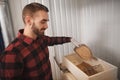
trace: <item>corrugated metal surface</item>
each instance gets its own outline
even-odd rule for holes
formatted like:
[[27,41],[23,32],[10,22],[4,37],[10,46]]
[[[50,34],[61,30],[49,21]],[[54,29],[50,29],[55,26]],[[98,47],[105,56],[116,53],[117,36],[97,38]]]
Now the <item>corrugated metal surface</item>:
[[[46,5],[50,10],[49,15],[50,13],[50,18],[49,27],[46,33],[52,36],[69,36],[73,37],[79,41],[80,42],[86,43],[92,50],[95,55],[119,67],[120,67],[120,58],[119,60],[120,53],[119,55],[120,49],[119,50],[120,44],[119,45],[120,36],[118,35],[119,33],[120,27],[120,9],[119,11],[120,5],[120,1],[118,0],[9,0],[12,16],[14,26],[14,30],[17,35],[17,31],[19,28],[23,28],[23,25],[21,16],[22,8],[28,3],[36,1]],[[60,74],[60,72],[53,59],[54,55],[60,63],[62,60],[63,56],[68,54],[69,53],[73,52],[73,50],[74,46],[70,43],[68,44],[66,44],[53,47],[50,47],[50,57],[52,65],[53,72],[54,78],[55,80],[59,80],[61,79]]]
[[[1,31],[4,36],[3,37],[5,47],[7,47],[10,41],[11,42],[14,38],[14,34],[12,28],[13,28],[12,25],[11,18],[9,10],[8,3],[6,0],[0,0],[0,21],[1,27]],[[9,26],[9,27],[8,28],[8,26]]]
[[[51,8],[52,25],[53,36],[68,36],[73,37],[78,40],[80,40],[80,25],[78,21],[80,21],[80,17],[76,15],[79,15],[80,11],[79,13],[79,10],[77,10],[77,5],[80,5],[77,2],[77,0],[50,0],[50,6],[51,4],[50,10]],[[73,52],[73,47],[74,47],[73,45],[69,43],[70,44],[66,44],[57,46],[56,45],[54,49],[56,58],[57,58],[58,62],[62,62],[63,56],[68,54],[69,53]],[[60,72],[59,73],[57,68],[56,73],[58,77],[56,78],[57,80],[61,79]]]
[[[50,6],[51,20],[51,24],[53,25],[51,25],[53,33],[53,36],[67,36],[74,37],[76,39],[80,40],[80,24],[78,22],[80,18],[81,17],[76,16],[79,14],[77,8],[77,4],[78,6],[77,0],[72,1],[74,0],[50,0]],[[57,46],[54,47],[55,57],[57,58],[58,62],[62,62],[63,56],[68,54],[69,53],[73,52],[73,45],[69,43],[70,44],[66,44]],[[56,79],[58,80],[61,79],[60,72],[55,64],[56,70],[56,77],[57,75]],[[79,34],[76,33],[79,32]],[[79,31],[76,31],[77,30]]]

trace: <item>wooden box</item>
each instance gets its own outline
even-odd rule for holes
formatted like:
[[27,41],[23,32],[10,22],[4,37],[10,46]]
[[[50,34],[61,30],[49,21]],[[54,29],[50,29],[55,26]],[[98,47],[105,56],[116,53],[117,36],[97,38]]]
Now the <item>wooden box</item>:
[[82,61],[80,57],[75,53],[68,55],[64,57],[63,61],[63,65],[66,66],[67,69],[74,75],[77,80],[117,80],[117,67],[103,60],[98,58],[97,62],[101,64],[103,68],[103,71],[100,72],[93,75],[89,76],[86,74],[75,65],[77,65],[81,63]]

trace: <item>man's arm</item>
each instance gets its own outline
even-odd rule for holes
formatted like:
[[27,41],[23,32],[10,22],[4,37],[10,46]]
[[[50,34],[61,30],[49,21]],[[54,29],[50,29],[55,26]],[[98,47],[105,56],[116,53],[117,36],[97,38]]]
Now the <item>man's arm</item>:
[[50,46],[60,44],[66,43],[71,41],[71,37],[52,37],[44,36],[44,38],[43,39],[46,44]]
[[20,79],[21,77],[23,66],[22,59],[21,61],[20,56],[17,55],[17,54],[9,52],[0,53],[3,55],[0,55],[0,80],[22,80]]

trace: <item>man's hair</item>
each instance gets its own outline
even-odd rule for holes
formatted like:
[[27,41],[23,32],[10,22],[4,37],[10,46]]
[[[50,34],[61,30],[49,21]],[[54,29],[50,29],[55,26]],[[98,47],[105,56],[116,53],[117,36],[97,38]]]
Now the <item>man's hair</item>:
[[32,3],[31,3],[25,6],[22,12],[23,23],[24,22],[25,24],[25,17],[28,15],[32,17],[33,16],[35,12],[40,11],[38,10],[49,12],[48,8],[45,6],[39,3],[34,2]]

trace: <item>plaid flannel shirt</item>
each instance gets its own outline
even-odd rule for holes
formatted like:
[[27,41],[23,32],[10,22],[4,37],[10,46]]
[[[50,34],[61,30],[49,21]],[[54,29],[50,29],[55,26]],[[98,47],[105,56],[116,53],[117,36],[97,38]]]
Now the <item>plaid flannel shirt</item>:
[[68,42],[70,42],[70,37],[53,37],[43,36],[34,40],[30,38],[23,35],[23,30],[20,30],[17,38],[1,53],[0,54],[0,80],[52,80],[51,64],[50,63],[49,57],[48,46],[51,46],[57,44],[62,44]]

